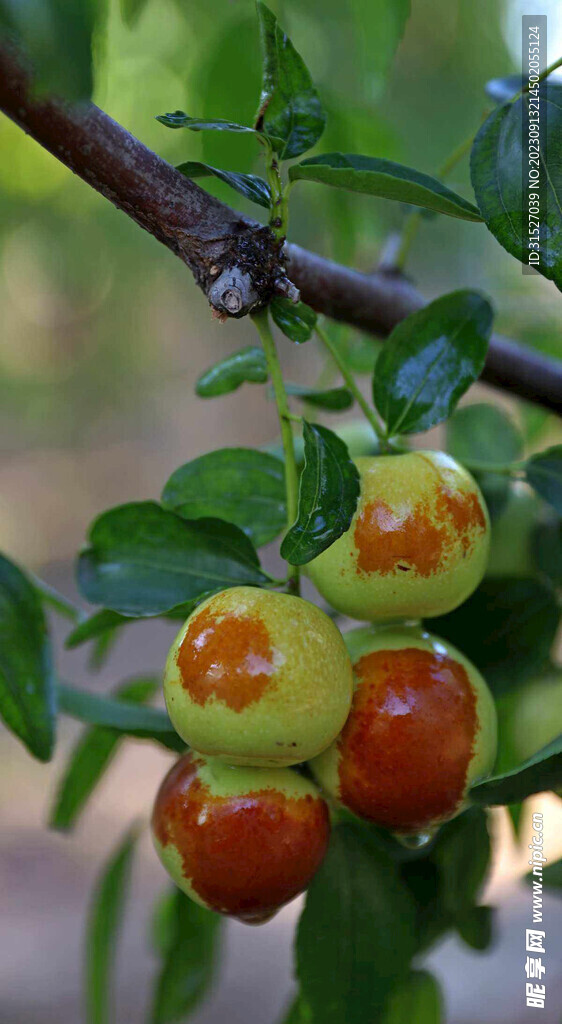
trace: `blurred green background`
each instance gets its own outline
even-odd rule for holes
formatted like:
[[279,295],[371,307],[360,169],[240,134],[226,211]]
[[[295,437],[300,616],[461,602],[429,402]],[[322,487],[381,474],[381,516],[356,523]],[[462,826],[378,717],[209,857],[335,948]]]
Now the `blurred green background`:
[[[277,435],[276,414],[264,388],[254,386],[217,401],[202,401],[192,394],[196,377],[219,357],[254,341],[249,321],[217,324],[183,264],[4,118],[0,123],[0,304],[3,327],[0,349],[0,426],[4,449],[0,468],[0,548],[72,594],[72,561],[94,516],[111,504],[157,496],[171,472],[184,461],[217,446],[270,443]],[[487,105],[484,82],[519,69],[521,3],[510,0],[413,0],[412,13],[395,56],[406,0],[269,0],[309,67],[330,115],[318,152],[338,149],[388,157],[430,173],[478,125]],[[103,857],[134,814],[145,816],[168,758],[160,752],[133,743],[97,795],[75,835],[68,839],[41,830],[76,726],[62,720],[57,760],[47,767],[33,763],[11,737],[3,736],[0,792],[7,828],[0,850],[0,880],[9,895],[3,916],[5,956],[0,964],[0,1018],[8,1024],[75,1024],[80,1015],[80,933],[91,881]],[[122,23],[118,0],[108,0],[107,29],[97,40],[95,102],[168,161],[202,160],[228,169],[260,172],[258,148],[252,138],[167,130],[154,116],[173,109],[249,122],[255,112],[261,75],[253,0],[150,0],[133,28]],[[520,265],[503,251],[483,226],[442,217],[425,221],[411,251],[408,270],[428,299],[457,287],[482,288],[494,302],[498,331],[562,358],[560,293],[543,278],[523,276]],[[500,841],[489,899],[504,898],[498,953],[484,959],[449,942],[432,964],[445,986],[450,1022],[526,1020],[520,991],[522,920],[528,909],[527,893],[513,887],[525,864],[514,852],[504,815],[495,820]],[[293,905],[261,931],[229,924],[226,977],[212,1004],[193,1020],[271,1023],[290,991],[290,934],[298,908]],[[395,205],[302,183],[292,194],[291,240],[366,271],[376,266],[388,234],[401,228],[406,211]],[[125,939],[118,1021],[140,1020],[150,966],[145,941],[148,902],[165,880],[146,841],[135,881],[133,914]],[[160,670],[174,631],[160,622],[130,627],[107,670],[89,684],[104,688],[133,671]],[[313,383],[323,365],[313,342],[300,348],[282,340],[282,357],[289,379]],[[532,429],[536,446],[562,441],[560,423],[502,395],[501,401]],[[556,0],[531,2],[524,13],[549,13],[549,61],[562,53],[562,13]],[[60,670],[79,682],[88,678],[83,652],[62,655]],[[450,186],[471,198],[467,160],[451,175]],[[208,187],[241,209],[245,202],[215,182]],[[554,1023],[555,982],[543,1020]],[[489,389],[475,388],[468,400],[491,398]],[[552,802],[546,806],[553,822],[558,811]],[[552,924],[551,943],[562,940]]]

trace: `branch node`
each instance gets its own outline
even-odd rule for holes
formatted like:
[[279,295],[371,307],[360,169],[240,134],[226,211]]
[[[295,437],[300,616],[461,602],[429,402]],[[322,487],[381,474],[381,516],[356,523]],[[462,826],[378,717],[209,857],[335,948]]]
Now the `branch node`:
[[246,315],[258,302],[259,296],[253,285],[250,275],[235,266],[224,270],[211,286],[208,292],[209,301],[215,311],[237,318]]
[[283,276],[276,279],[274,283],[274,293],[281,296],[285,297],[290,301],[295,304],[300,301],[300,291],[287,277]]

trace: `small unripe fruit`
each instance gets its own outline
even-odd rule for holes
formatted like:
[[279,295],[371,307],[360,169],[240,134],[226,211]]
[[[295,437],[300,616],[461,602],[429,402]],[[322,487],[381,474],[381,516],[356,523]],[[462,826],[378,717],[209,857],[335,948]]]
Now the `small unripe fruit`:
[[214,911],[257,924],[269,919],[282,906],[304,891],[322,861],[328,845],[330,826],[328,808],[314,784],[290,769],[268,769],[233,767],[218,760],[191,753],[181,758],[165,777],[156,798],[152,820],[153,837],[159,857],[176,884],[196,902]]
[[533,534],[540,520],[541,502],[537,495],[524,483],[517,481],[510,485],[509,495],[505,506],[492,525],[490,554],[486,572],[486,576],[536,576],[537,572],[533,556]]
[[334,432],[346,443],[349,453],[352,458],[368,456],[374,456],[378,451],[379,446],[377,438],[370,424],[363,418],[345,423],[337,427]]
[[163,689],[170,718],[179,735],[195,750],[209,755],[220,756],[231,763],[262,766],[288,766],[308,759],[323,751],[340,732],[351,706],[353,680],[350,659],[340,632],[328,616],[309,602],[294,596],[247,587],[236,587],[209,598],[194,611],[180,632],[168,655]]
[[340,737],[310,765],[324,790],[356,815],[404,836],[423,832],[455,816],[462,808],[468,788],[491,772],[496,756],[496,714],[493,699],[484,680],[474,666],[452,646],[416,628],[355,629],[347,637],[357,682],[352,709]]
[[509,695],[512,699],[511,712],[506,723],[506,730],[509,742],[518,761],[523,761],[527,759],[562,733],[562,672],[553,669],[548,675],[535,680],[529,685]]
[[357,509],[349,530],[330,547],[309,563],[305,570],[323,597],[337,610],[353,618],[371,621],[382,621],[397,618],[422,618],[445,614],[464,602],[481,581],[486,567],[489,545],[489,520],[484,500],[475,481],[461,466],[444,453],[427,451],[355,459],[361,478],[361,491]]

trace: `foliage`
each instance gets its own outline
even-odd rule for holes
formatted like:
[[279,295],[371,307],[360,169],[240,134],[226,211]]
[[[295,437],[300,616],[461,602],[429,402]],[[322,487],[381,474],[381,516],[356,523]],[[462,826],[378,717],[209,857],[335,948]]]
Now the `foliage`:
[[50,639],[47,630],[40,596],[30,581],[17,566],[2,556],[0,560],[0,637],[2,652],[0,663],[0,712],[5,723],[25,744],[33,755],[43,761],[49,760],[53,752],[55,733],[55,692]]
[[298,514],[297,520],[286,535],[281,546],[281,555],[293,565],[303,565],[327,548],[348,529],[356,507],[359,494],[359,475],[344,442],[328,429],[317,424],[312,424],[304,420],[303,427],[305,463],[300,482]]
[[133,855],[138,834],[137,829],[131,829],[108,860],[101,873],[95,888],[87,921],[85,959],[85,992],[87,1024],[105,1024],[108,1018],[114,969],[115,950],[123,918],[123,911],[129,889]]
[[[87,724],[62,776],[51,817],[52,828],[72,828],[118,749],[129,738],[151,742],[177,753],[185,750],[165,711],[148,705],[158,685],[154,679],[127,680],[106,697],[56,680],[45,605],[72,620],[67,647],[93,642],[108,657],[116,631],[146,616],[182,621],[209,594],[238,584],[298,591],[299,568],[334,543],[351,525],[359,493],[359,479],[350,448],[335,431],[290,412],[290,399],[330,413],[359,404],[386,455],[406,449],[409,438],[447,420],[447,450],[476,474],[493,516],[507,503],[513,480],[525,479],[548,508],[549,521],[532,524],[535,573],[487,578],[463,606],[430,624],[435,632],[454,642],[480,669],[501,705],[548,666],[560,621],[562,481],[562,446],[527,451],[528,435],[502,409],[489,405],[456,406],[484,369],[493,316],[491,302],[477,291],[465,289],[445,293],[398,324],[378,356],[371,342],[338,339],[331,324],[324,333],[314,309],[276,295],[269,307],[281,343],[307,344],[323,338],[346,386],[332,386],[333,373],[315,385],[285,384],[264,338],[222,359],[198,378],[194,391],[204,400],[232,393],[246,383],[273,384],[283,437],[283,456],[235,446],[207,453],[177,468],[164,484],[160,501],[138,501],[107,510],[95,519],[76,565],[81,596],[97,609],[84,615],[4,557],[0,558],[0,712],[6,725],[39,760],[49,760],[54,748],[57,710]],[[444,1016],[436,979],[417,968],[416,957],[452,929],[474,950],[485,950],[493,939],[493,910],[478,903],[491,858],[485,807],[518,804],[533,793],[562,787],[562,741],[560,736],[521,764],[512,764],[504,748],[494,776],[472,787],[469,808],[412,849],[385,832],[339,815],[328,853],[310,887],[296,937],[296,963],[300,990],[285,1022],[349,1024],[375,1018],[386,1024],[437,1024]],[[459,230],[488,230],[504,249],[524,264],[524,200],[520,169],[520,121],[527,99],[519,76],[493,79],[486,90],[497,105],[477,133],[471,149],[472,182],[477,205],[436,177],[385,156],[333,150],[282,165],[307,153],[321,141],[347,149],[373,132],[372,109],[347,108],[333,119],[342,138],[334,138],[326,112],[335,109],[328,89],[322,98],[305,63],[266,5],[257,3],[263,62],[261,92],[255,122],[248,110],[232,111],[225,96],[225,117],[192,116],[179,110],[156,118],[165,127],[194,133],[205,160],[189,159],[177,164],[183,175],[225,186],[268,212],[271,227],[281,240],[288,230],[289,199],[333,215],[352,238],[360,213],[350,213],[357,194],[393,201],[394,216],[401,219],[403,256],[407,249],[407,225],[423,211],[453,219]],[[152,1009],[153,1024],[181,1020],[193,1010],[213,982],[219,949],[219,919],[174,890],[158,907],[156,941],[160,962]],[[100,30],[96,4],[43,3],[37,28],[17,5],[0,3],[0,24],[16,35],[38,69],[38,85],[70,99],[92,93],[92,44]],[[114,953],[126,900],[137,830],[130,831],[110,859],[96,887],[87,926],[86,967],[87,1020],[102,1024],[109,1016]],[[560,85],[544,82],[540,93],[548,107],[548,154],[541,156],[548,181],[548,200],[540,227],[542,274],[562,289],[562,222],[560,218]],[[375,75],[386,71],[409,14],[409,2],[376,4],[381,45]],[[264,157],[265,175],[224,169],[207,159],[213,145],[228,160],[246,144]],[[284,531],[279,553],[287,564],[284,579],[274,579],[262,568],[256,549],[277,540]],[[135,29],[147,15],[145,0],[121,0],[123,20]],[[217,38],[208,69],[233,59],[232,42]],[[353,374],[370,372],[372,403],[359,390]],[[560,867],[556,863],[545,871],[545,883],[560,887]],[[361,33],[365,14],[359,0],[350,6]],[[327,190],[293,188],[300,181],[329,185]],[[236,90],[247,88],[235,54]],[[304,447],[304,467],[296,465],[295,440]]]
[[[528,213],[526,221],[525,209],[526,199],[522,173],[524,136],[521,126],[529,116],[529,95],[524,93],[510,98],[495,109],[482,126],[475,140],[471,158],[471,173],[473,186],[479,206],[488,228],[504,248],[523,263],[528,259]],[[544,153],[540,157],[541,170],[545,173],[545,202],[541,203],[538,219],[540,261],[536,268],[562,290],[562,212],[561,208],[562,186],[560,129],[562,114],[562,86],[545,82],[539,89],[540,107],[548,113]]]
[[198,1004],[212,983],[215,973],[220,941],[220,917],[199,906],[176,889],[172,893],[166,892],[157,909],[159,913],[159,929],[158,948],[162,961],[160,973],[156,985],[151,1019],[154,1024],[167,1024],[184,1019]]
[[391,161],[351,154],[331,153],[308,159],[291,167],[289,175],[291,181],[306,180],[406,203],[432,211],[473,221],[482,220],[477,207],[457,195],[436,179]]

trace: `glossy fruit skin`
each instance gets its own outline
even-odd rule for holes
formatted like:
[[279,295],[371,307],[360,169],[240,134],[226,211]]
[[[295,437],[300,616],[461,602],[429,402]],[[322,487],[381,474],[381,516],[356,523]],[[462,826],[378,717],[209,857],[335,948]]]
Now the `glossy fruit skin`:
[[328,809],[315,784],[289,769],[264,769],[229,766],[219,760],[189,753],[176,762],[163,781],[155,801],[152,819],[153,840],[161,861],[178,887],[198,903],[212,910],[255,924],[268,920],[280,907],[304,891],[321,862],[328,846],[330,823]]
[[354,629],[346,636],[357,680],[352,710],[339,738],[310,765],[323,790],[353,813],[377,825],[406,836],[424,832],[455,816],[462,809],[468,788],[491,773],[496,757],[497,729],[495,705],[487,685],[474,666],[451,645],[413,626]]
[[169,653],[165,671],[164,692],[169,715],[176,731],[193,749],[209,755],[222,757],[230,763],[268,767],[294,765],[320,753],[338,735],[349,713],[353,690],[353,679],[350,659],[340,632],[327,615],[309,602],[294,596],[248,587],[236,587],[211,597],[194,611],[182,628]]
[[360,620],[381,622],[399,618],[425,618],[447,613],[465,601],[480,583],[485,571],[489,551],[490,527],[486,505],[477,484],[470,475],[448,455],[438,452],[421,451],[397,455],[383,455],[355,460],[361,476],[361,491],[358,506],[349,530],[330,547],[307,565],[305,571],[327,602],[341,613]]

